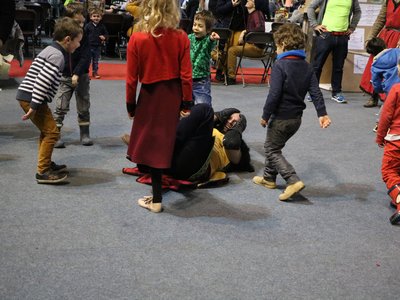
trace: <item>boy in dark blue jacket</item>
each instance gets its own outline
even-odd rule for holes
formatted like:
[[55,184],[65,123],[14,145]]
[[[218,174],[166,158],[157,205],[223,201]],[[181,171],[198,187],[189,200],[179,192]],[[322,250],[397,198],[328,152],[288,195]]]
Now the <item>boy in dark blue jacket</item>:
[[[90,48],[88,35],[85,31],[79,47],[73,54],[68,56],[62,74],[61,82],[55,97],[56,107],[54,114],[54,118],[60,131],[63,125],[63,121],[69,109],[70,101],[74,92],[77,104],[78,120],[80,131],[80,137],[82,145],[89,146],[93,144],[89,135],[90,115],[89,111],[90,105],[90,96],[89,92],[90,86],[89,70],[90,62]],[[74,19],[83,29],[85,20],[86,12],[82,3],[77,2],[69,4],[66,8],[65,16]],[[64,148],[65,144],[60,137],[54,148]]]
[[300,126],[303,111],[306,107],[304,99],[308,91],[319,116],[319,123],[322,128],[326,128],[330,125],[331,121],[327,114],[322,93],[319,88],[317,78],[312,67],[305,61],[306,55],[304,50],[305,46],[305,36],[301,29],[298,25],[288,23],[281,26],[274,35],[274,39],[277,46],[277,60],[272,69],[270,84],[270,90],[263,111],[262,118],[260,123],[264,127],[268,126],[265,144],[264,145],[266,157],[263,177],[257,176],[253,177],[253,182],[268,188],[272,189],[276,188],[276,177],[278,173],[286,180],[287,186],[284,192],[279,196],[279,200],[283,201],[287,200],[305,187],[304,183],[300,180],[293,167],[285,158],[282,154],[282,150],[288,140],[296,133]]
[[108,34],[106,27],[101,21],[102,17],[102,13],[99,8],[95,8],[90,12],[90,20],[92,21],[85,25],[85,31],[89,37],[90,50],[91,54],[92,66],[92,77],[96,79],[100,79],[101,78],[98,72],[98,68],[99,60],[101,52],[101,46],[105,43],[106,37]]

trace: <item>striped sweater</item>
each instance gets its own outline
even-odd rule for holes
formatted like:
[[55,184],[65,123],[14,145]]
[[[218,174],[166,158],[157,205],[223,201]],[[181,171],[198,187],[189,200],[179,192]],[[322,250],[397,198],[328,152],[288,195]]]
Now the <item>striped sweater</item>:
[[66,52],[62,46],[55,42],[48,46],[42,51],[39,54],[34,60],[27,73],[20,85],[17,92],[16,100],[30,102],[30,108],[37,110],[40,105],[47,102],[51,102],[56,93],[59,86],[63,68],[64,68]]

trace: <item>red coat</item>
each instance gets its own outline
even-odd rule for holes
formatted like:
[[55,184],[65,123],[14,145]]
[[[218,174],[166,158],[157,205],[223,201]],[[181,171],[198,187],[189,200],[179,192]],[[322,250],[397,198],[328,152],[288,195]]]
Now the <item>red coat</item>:
[[388,132],[392,134],[396,134],[400,135],[400,83],[393,85],[390,91],[384,104],[380,115],[378,128],[376,140],[376,143],[383,144],[384,138]]
[[[138,81],[145,84],[149,84],[162,81],[179,78],[181,79],[183,98],[184,101],[192,100],[192,70],[190,56],[190,43],[186,33],[180,30],[164,29],[158,32],[162,36],[155,38],[151,34],[140,32],[133,33],[130,39],[127,50],[127,66],[126,89],[126,103],[131,104],[136,104],[136,93]],[[177,57],[178,59],[174,60],[170,57]]]

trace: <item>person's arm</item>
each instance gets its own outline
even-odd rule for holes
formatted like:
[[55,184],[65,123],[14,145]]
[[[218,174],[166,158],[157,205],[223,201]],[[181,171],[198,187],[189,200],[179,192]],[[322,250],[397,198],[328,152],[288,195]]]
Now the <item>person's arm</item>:
[[126,104],[128,115],[133,118],[135,114],[136,104],[136,95],[138,80],[138,74],[139,62],[138,55],[135,43],[136,38],[132,37],[129,42],[127,49],[127,63],[126,84]]
[[192,68],[190,56],[190,42],[186,34],[182,33],[184,41],[183,44],[184,49],[183,50],[180,59],[180,76],[182,88],[183,95],[182,110],[186,110],[190,109],[193,104],[192,97]]
[[350,23],[348,30],[351,31],[350,33],[354,32],[360,20],[362,12],[361,13],[361,9],[358,0],[352,0],[354,1],[352,15]]
[[279,61],[275,63],[272,69],[270,79],[270,89],[263,109],[262,120],[264,120],[266,126],[271,116],[276,110],[279,105],[280,101],[283,91],[284,76],[283,71],[279,65]]
[[383,89],[382,83],[383,77],[383,72],[382,70],[377,68],[372,65],[371,68],[371,82],[373,86],[374,91],[378,93],[380,93],[384,92]]
[[[307,14],[310,26],[313,28],[314,28],[319,25],[317,19],[316,11],[318,7],[320,7],[324,0],[313,0],[309,5],[307,9]],[[320,13],[322,13],[321,11]]]
[[79,56],[79,58],[78,62],[73,71],[73,75],[77,75],[79,77],[87,72],[90,65],[91,59],[89,36],[87,32],[84,32],[84,36],[81,41]]
[[380,32],[384,26],[386,22],[386,19],[387,5],[385,0],[384,3],[383,3],[380,11],[373,25],[369,35],[368,36],[365,42],[366,43],[374,37],[377,37]]
[[392,123],[393,117],[396,110],[397,103],[400,99],[400,84],[396,84],[390,91],[386,99],[381,111],[377,133],[376,140],[377,145],[384,145],[384,139]]

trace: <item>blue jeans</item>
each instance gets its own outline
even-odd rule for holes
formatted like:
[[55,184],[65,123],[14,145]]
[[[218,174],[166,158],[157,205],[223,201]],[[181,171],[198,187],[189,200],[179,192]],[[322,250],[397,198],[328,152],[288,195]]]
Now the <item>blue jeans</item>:
[[195,105],[196,104],[204,103],[209,105],[209,106],[213,105],[210,103],[212,102],[211,93],[211,84],[210,77],[206,77],[199,80],[194,79],[193,82],[193,89],[192,94]]
[[328,56],[332,51],[332,71],[331,75],[332,95],[336,95],[342,91],[342,86],[343,68],[348,51],[348,45],[349,35],[337,35],[339,36],[332,35],[328,32],[325,32],[316,37],[315,42],[314,56],[313,63],[313,67],[318,80],[319,82],[322,71],[324,65]]
[[99,47],[91,47],[90,51],[91,51],[92,68],[92,72],[95,73],[99,72],[98,71],[98,64],[101,52],[101,46],[97,46]]

